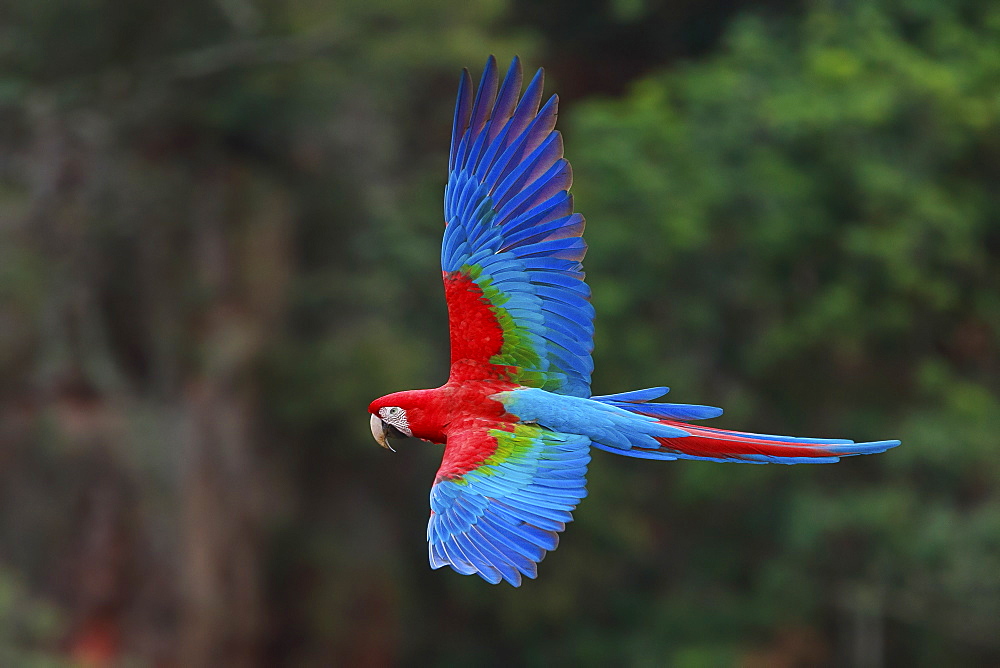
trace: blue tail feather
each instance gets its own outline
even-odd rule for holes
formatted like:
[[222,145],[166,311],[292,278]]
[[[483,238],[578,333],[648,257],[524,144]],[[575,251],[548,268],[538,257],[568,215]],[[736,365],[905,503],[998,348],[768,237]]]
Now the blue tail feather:
[[670,388],[664,387],[652,388],[608,395],[594,396],[591,399],[635,413],[657,418],[681,420],[697,420],[717,417],[724,412],[721,408],[702,405],[662,403],[649,403],[652,399],[656,399],[668,393]]

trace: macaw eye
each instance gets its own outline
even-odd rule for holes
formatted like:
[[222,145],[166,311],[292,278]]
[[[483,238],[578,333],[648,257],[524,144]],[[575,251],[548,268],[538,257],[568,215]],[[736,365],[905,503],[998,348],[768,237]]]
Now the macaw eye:
[[379,416],[390,423],[393,424],[401,420],[405,422],[405,411],[399,407],[384,407],[379,410]]

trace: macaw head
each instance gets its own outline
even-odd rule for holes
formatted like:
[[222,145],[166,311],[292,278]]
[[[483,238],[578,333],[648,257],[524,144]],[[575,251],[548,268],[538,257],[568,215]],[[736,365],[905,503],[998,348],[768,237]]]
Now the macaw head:
[[406,410],[400,406],[388,406],[372,407],[370,423],[373,436],[382,447],[393,450],[389,442],[389,438],[397,438],[405,436],[412,436]]
[[446,423],[440,402],[433,401],[433,390],[409,390],[386,395],[372,402],[369,407],[371,430],[374,438],[382,447],[393,450],[388,441],[392,438],[414,437],[436,443],[443,443],[446,437],[442,432],[442,425]]

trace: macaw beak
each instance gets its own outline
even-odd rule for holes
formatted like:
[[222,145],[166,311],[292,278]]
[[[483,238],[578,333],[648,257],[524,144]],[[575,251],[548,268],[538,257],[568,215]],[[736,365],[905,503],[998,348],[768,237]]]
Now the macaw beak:
[[389,444],[388,440],[391,434],[391,428],[376,415],[372,414],[370,422],[371,430],[373,436],[380,446],[395,452],[395,451]]

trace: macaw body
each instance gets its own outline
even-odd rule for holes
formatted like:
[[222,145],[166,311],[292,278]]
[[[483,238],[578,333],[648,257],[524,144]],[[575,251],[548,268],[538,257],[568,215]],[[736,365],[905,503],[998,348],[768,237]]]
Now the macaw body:
[[446,446],[430,495],[431,515],[427,533],[431,565],[519,586],[522,576],[536,577],[538,562],[553,548],[580,500],[586,496],[585,479],[591,447],[629,456],[650,459],[758,463],[831,463],[843,456],[879,453],[900,444],[896,440],[861,443],[840,439],[812,439],[737,432],[694,425],[691,421],[719,416],[723,410],[708,406],[652,402],[669,391],[664,387],[600,396],[590,394],[594,311],[582,270],[584,218],[573,210],[570,169],[555,125],[557,104],[555,95],[541,106],[541,69],[521,95],[521,67],[516,57],[501,84],[492,56],[473,99],[471,76],[464,70],[456,106],[445,198],[445,229],[441,260],[450,327],[451,370],[448,382],[440,388],[399,392],[379,398],[369,406],[373,436],[387,448],[390,435],[411,436]]

